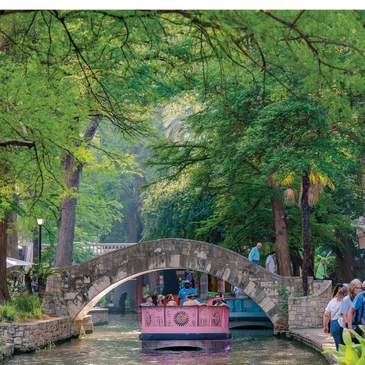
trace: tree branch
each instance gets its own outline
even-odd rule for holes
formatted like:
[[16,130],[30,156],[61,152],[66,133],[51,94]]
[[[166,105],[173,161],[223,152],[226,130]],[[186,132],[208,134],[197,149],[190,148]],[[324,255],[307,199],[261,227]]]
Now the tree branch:
[[35,143],[32,141],[27,141],[11,139],[6,139],[8,140],[0,140],[0,147],[2,147],[10,145],[22,146],[26,147],[31,148],[35,146]]

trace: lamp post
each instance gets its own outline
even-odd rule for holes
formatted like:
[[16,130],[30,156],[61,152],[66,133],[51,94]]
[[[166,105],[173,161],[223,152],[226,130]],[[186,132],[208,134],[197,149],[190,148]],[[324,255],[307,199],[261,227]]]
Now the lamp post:
[[39,263],[41,263],[41,243],[42,245],[41,239],[42,225],[44,224],[44,220],[43,218],[39,218],[38,220],[37,218],[37,223],[39,227]]

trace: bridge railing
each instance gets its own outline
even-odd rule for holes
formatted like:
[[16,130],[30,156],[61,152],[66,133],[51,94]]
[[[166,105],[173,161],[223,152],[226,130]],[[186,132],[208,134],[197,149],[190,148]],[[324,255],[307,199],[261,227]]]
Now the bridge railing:
[[149,307],[142,307],[142,333],[229,333],[229,308],[222,306],[208,306],[171,306]]
[[133,245],[135,245],[138,243],[91,243],[86,245],[91,248],[96,253],[104,253],[116,250],[122,248],[129,247]]
[[[81,245],[86,248],[91,248],[94,253],[104,253],[116,250],[122,248],[129,247],[133,245],[136,245],[138,243],[86,243]],[[49,246],[49,244],[42,244],[42,248],[50,247]]]

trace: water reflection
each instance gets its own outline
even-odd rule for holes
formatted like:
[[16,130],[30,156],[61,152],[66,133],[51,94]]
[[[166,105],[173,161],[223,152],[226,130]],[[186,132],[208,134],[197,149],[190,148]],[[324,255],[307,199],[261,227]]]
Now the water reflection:
[[136,321],[136,315],[129,314],[122,317],[117,315],[110,315],[109,325],[95,327],[95,332],[82,339],[74,339],[61,345],[32,354],[17,355],[6,364],[42,364],[86,365],[123,364],[130,364],[134,365],[142,364],[179,365],[244,365],[248,364],[253,365],[258,364],[262,365],[275,364],[296,365],[307,364],[323,365],[327,363],[322,356],[294,342],[274,337],[271,330],[232,330],[231,351],[227,352],[214,353],[183,351],[174,352],[168,351],[141,352],[141,344],[138,338],[141,328],[141,323]]

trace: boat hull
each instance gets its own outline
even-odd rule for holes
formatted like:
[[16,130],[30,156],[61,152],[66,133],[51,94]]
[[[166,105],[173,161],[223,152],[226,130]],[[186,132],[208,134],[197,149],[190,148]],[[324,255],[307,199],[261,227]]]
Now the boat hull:
[[230,339],[214,340],[201,340],[195,339],[193,340],[142,340],[142,351],[167,350],[186,350],[188,349],[198,351],[217,352],[230,350]]

